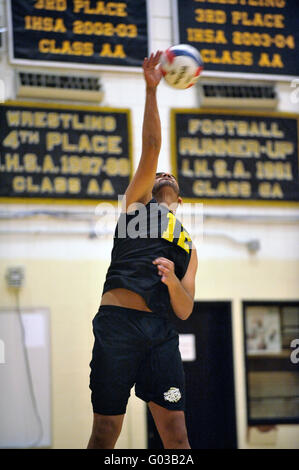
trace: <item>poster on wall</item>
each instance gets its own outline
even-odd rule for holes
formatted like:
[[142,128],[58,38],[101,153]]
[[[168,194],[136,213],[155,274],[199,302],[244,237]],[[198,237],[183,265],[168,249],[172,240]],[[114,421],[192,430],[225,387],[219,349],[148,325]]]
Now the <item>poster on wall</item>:
[[276,307],[260,307],[247,307],[246,312],[246,346],[247,354],[251,355],[256,354],[278,353],[281,352],[281,331],[279,309]]
[[286,79],[291,80],[295,77],[299,77],[299,9],[298,0],[173,0],[173,20],[175,43],[182,43],[191,45],[199,50],[205,64],[205,75],[224,76],[248,75],[270,79]]
[[51,203],[60,200],[77,202],[82,201],[118,201],[118,195],[124,194],[129,182],[132,166],[131,143],[131,122],[130,111],[126,109],[100,108],[49,104],[8,102],[0,106],[0,127],[3,138],[0,144],[0,200],[13,202],[16,198],[33,201],[51,199]]
[[184,109],[171,110],[172,170],[177,177],[183,199],[190,202],[210,202],[225,203],[232,202],[277,203],[299,204],[298,143],[299,116],[285,113],[269,113],[229,111]]
[[120,67],[127,70],[134,70],[141,67],[144,57],[148,55],[149,30],[148,25],[147,0],[130,0],[110,2],[91,0],[8,0],[8,6],[10,49],[10,63],[45,66],[87,68],[92,69]]

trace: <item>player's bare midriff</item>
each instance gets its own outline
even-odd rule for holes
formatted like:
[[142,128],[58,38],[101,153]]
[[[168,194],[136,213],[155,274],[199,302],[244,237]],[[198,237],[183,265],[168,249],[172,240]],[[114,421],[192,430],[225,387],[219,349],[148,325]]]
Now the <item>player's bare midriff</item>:
[[101,301],[101,305],[112,305],[117,306],[139,310],[151,312],[151,311],[147,306],[143,297],[136,293],[132,291],[122,288],[116,288],[104,293]]

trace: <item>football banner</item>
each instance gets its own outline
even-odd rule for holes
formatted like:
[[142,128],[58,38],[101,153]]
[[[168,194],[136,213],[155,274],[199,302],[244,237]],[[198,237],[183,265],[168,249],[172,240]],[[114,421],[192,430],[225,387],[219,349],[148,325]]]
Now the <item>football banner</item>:
[[263,113],[210,110],[178,109],[172,109],[172,152],[173,172],[177,177],[182,196],[186,201],[249,202],[277,202],[299,203],[298,150],[298,130],[299,116],[283,113]]

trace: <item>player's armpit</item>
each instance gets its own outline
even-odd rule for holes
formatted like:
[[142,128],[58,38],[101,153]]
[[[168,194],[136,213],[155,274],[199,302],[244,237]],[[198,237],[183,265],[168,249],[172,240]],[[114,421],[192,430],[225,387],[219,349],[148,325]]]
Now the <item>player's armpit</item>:
[[[143,174],[145,173],[144,168],[140,168],[138,167],[134,176],[127,189],[125,193],[125,199],[123,203],[122,211],[129,211],[133,208],[128,207],[137,202],[145,205],[150,201],[152,197],[152,189],[154,185],[155,177],[156,176],[152,176],[152,172],[150,172],[150,177],[147,177]],[[154,175],[155,175],[155,170],[153,171]]]

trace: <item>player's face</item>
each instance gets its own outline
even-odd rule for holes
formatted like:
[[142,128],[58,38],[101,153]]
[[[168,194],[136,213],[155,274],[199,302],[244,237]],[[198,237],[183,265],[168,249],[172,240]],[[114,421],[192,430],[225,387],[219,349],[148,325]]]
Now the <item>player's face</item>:
[[175,177],[169,173],[163,172],[159,172],[161,173],[156,173],[156,176],[154,186],[152,192],[154,194],[156,194],[161,188],[166,186],[171,187],[174,191],[176,197],[178,197],[179,193],[179,187],[177,181]]

